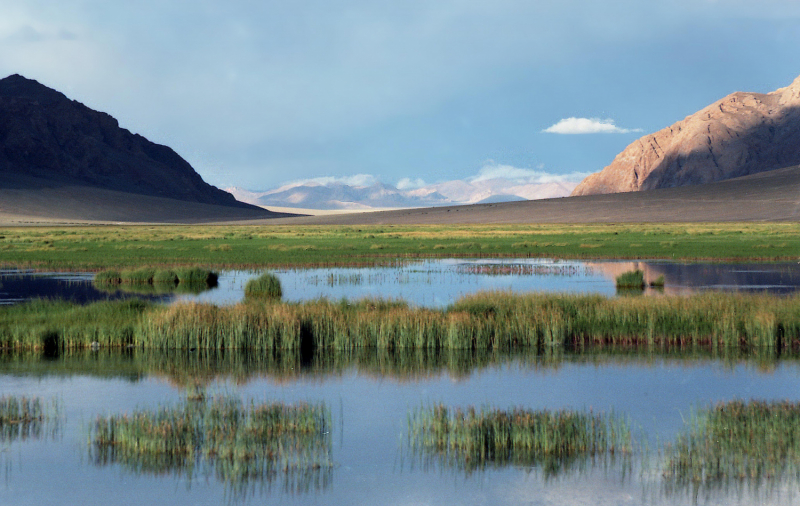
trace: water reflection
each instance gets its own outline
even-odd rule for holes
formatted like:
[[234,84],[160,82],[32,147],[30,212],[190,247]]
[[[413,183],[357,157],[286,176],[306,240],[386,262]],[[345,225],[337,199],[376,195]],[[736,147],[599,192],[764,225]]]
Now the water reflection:
[[38,352],[0,352],[0,374],[36,377],[86,375],[94,377],[138,382],[151,377],[161,378],[180,390],[201,387],[216,382],[228,382],[240,386],[266,378],[277,384],[291,384],[297,381],[324,381],[343,377],[355,371],[360,377],[382,382],[388,380],[400,383],[415,383],[446,377],[453,381],[464,381],[486,370],[508,369],[522,371],[558,371],[566,367],[590,365],[594,367],[657,366],[697,367],[712,362],[733,370],[743,365],[768,374],[780,364],[800,363],[800,352],[787,353],[761,348],[740,349],[735,348],[603,346],[576,348],[550,348],[519,350],[486,350],[452,349],[443,350],[358,348],[353,350],[316,352],[305,357],[297,350],[283,350],[267,353],[233,350],[224,351],[210,350],[183,351],[179,350],[142,350],[136,349],[66,350],[55,359]]
[[[595,293],[611,296],[616,294],[614,279],[621,273],[633,270],[643,270],[647,284],[663,275],[666,281],[663,290],[646,289],[645,293],[687,294],[708,290],[762,291],[783,294],[800,291],[800,263],[745,263],[688,263],[657,261],[597,261],[591,262],[545,259],[433,259],[414,262],[400,262],[392,266],[336,268],[280,269],[274,271],[281,282],[285,300],[301,302],[322,297],[332,300],[347,299],[352,301],[367,297],[404,300],[413,306],[442,308],[462,297],[476,292],[498,290],[517,292],[543,291],[550,292]],[[37,297],[60,298],[82,303],[110,298],[130,297],[133,293],[116,290],[109,293],[92,287],[92,273],[41,273],[10,271],[0,271],[0,303],[13,303]],[[183,293],[179,290],[167,294],[154,292],[152,288],[135,290],[135,295],[166,302],[186,300],[226,305],[242,302],[245,283],[261,273],[244,271],[221,271],[218,280],[218,286],[211,290]]]
[[[736,480],[722,487],[667,487],[662,473],[665,456],[658,441],[675,443],[694,411],[739,398],[800,401],[800,364],[796,357],[781,358],[769,352],[737,350],[607,348],[563,351],[557,354],[538,349],[515,354],[457,352],[442,354],[419,352],[388,353],[369,350],[323,356],[172,352],[67,352],[50,361],[37,354],[0,354],[0,384],[4,394],[57,396],[64,399],[66,425],[63,441],[28,441],[5,453],[20,460],[1,493],[8,503],[104,504],[112,494],[125,494],[131,504],[220,504],[226,498],[268,504],[455,504],[470,500],[477,504],[650,504],[793,504],[790,495],[798,490],[791,475],[759,483]],[[87,461],[87,426],[95,417],[156,410],[161,406],[199,405],[185,396],[189,390],[194,398],[228,393],[243,399],[265,399],[289,404],[322,403],[331,408],[332,428],[329,435],[332,467],[292,474],[277,471],[230,483],[211,461],[162,466],[119,460],[120,455],[96,453]],[[451,407],[468,406],[514,409],[614,413],[629,421],[651,453],[635,449],[630,464],[601,457],[552,461],[494,459],[468,469],[434,454],[415,453],[408,445],[408,417],[416,407],[441,404]]]

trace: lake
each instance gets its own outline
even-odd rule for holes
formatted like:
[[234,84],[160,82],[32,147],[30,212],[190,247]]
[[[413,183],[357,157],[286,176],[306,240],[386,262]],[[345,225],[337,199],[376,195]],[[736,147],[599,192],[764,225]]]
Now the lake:
[[[720,402],[736,400],[800,400],[800,360],[763,351],[714,353],[701,350],[663,350],[655,354],[631,348],[588,352],[530,350],[514,353],[361,351],[315,356],[239,353],[108,351],[69,352],[46,357],[36,353],[0,353],[0,396],[36,396],[59,407],[50,420],[34,428],[0,427],[0,504],[99,504],[150,505],[260,504],[539,505],[796,504],[800,490],[797,478],[740,480],[713,486],[668,487],[662,476],[663,455],[658,452],[685,430],[692,414]],[[645,295],[686,294],[710,290],[764,291],[781,294],[796,293],[800,285],[799,264],[736,264],[627,261],[483,260],[444,259],[399,264],[389,267],[277,270],[286,300],[384,298],[401,298],[415,306],[442,307],[467,294],[485,290],[540,291],[615,294],[614,279],[619,273],[640,268],[648,281],[665,275],[664,290],[645,290]],[[231,397],[248,402],[324,403],[331,421],[320,443],[331,465],[291,472],[275,471],[232,480],[226,470],[168,462],[159,466],[100,454],[90,442],[90,426],[98,416],[121,415],[143,410],[196,405],[199,391],[208,399]],[[611,413],[626,420],[635,431],[633,455],[574,459],[551,466],[499,464],[468,466],[428,453],[410,440],[409,418],[418,410],[439,403],[453,409],[470,407]],[[1,271],[0,301],[11,304],[34,297],[56,297],[79,301],[143,295],[99,291],[92,286],[92,274]],[[240,302],[246,282],[258,272],[221,271],[217,288],[198,294],[146,294],[157,301],[198,300],[227,305]]]
[[[176,505],[233,504],[426,504],[433,505],[472,504],[609,504],[794,504],[799,491],[795,480],[762,483],[738,482],[731,486],[698,491],[665,489],[659,472],[658,442],[674,441],[693,411],[719,401],[759,399],[800,401],[800,363],[793,359],[738,356],[723,357],[676,351],[660,354],[606,353],[539,356],[532,354],[433,357],[388,355],[365,351],[354,355],[320,357],[305,364],[294,358],[261,360],[245,355],[133,352],[86,352],[45,359],[35,354],[0,355],[0,395],[35,396],[57,400],[60,414],[50,427],[26,439],[0,438],[0,461],[4,470],[0,493],[1,504],[172,504]],[[230,395],[244,400],[325,403],[331,414],[328,449],[333,466],[301,476],[280,472],[233,485],[212,472],[180,468],[154,471],[120,462],[97,460],[89,443],[89,426],[97,415],[121,414],[185,402],[188,385],[200,384],[208,396]],[[594,410],[624,416],[653,452],[644,462],[641,448],[628,460],[579,459],[562,469],[546,470],[533,466],[495,465],[468,470],[416,453],[408,440],[408,414],[436,402],[452,407],[479,407]]]
[[[354,300],[366,297],[401,299],[414,306],[441,308],[464,296],[480,291],[494,290],[596,293],[612,296],[616,293],[615,277],[624,272],[640,268],[648,282],[664,275],[666,283],[663,290],[646,289],[645,294],[686,294],[710,290],[760,291],[783,294],[793,293],[800,290],[800,263],[688,263],[657,261],[581,261],[542,259],[469,260],[461,259],[434,259],[415,262],[401,262],[394,266],[340,268],[277,269],[273,271],[280,278],[285,301],[302,301],[324,297],[334,300],[343,299]],[[92,273],[41,273],[0,270],[0,303],[13,303],[35,297],[55,297],[83,302],[131,296],[121,291],[105,292],[92,287]],[[199,294],[147,294],[149,298],[162,301],[193,300],[223,305],[240,302],[243,298],[244,285],[259,272],[221,271],[217,287]]]

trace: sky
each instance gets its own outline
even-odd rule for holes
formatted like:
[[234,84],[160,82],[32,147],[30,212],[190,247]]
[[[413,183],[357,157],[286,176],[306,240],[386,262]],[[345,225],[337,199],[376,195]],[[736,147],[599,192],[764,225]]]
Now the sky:
[[138,0],[120,3],[104,0],[0,0],[0,77],[18,73],[56,89],[94,109],[110,113],[125,128],[178,151],[210,184],[264,190],[292,181],[323,178],[346,181],[377,181],[409,188],[426,183],[504,175],[521,179],[575,179],[600,170],[636,138],[667,126],[734,91],[768,92],[791,83],[800,73],[800,0],[339,0]]

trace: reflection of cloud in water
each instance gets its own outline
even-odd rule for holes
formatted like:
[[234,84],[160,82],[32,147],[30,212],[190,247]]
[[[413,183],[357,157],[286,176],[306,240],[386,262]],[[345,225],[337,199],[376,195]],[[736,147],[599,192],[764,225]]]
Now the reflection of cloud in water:
[[504,499],[505,504],[543,505],[552,506],[610,506],[637,505],[641,504],[641,489],[628,483],[620,484],[618,475],[611,479],[602,477],[602,470],[588,475],[582,475],[575,478],[550,480],[545,483],[537,473],[526,473],[510,483]]

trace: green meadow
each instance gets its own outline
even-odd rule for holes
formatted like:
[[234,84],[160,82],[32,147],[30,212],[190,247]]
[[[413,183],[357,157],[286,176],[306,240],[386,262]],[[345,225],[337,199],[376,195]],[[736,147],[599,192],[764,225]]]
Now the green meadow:
[[0,266],[42,269],[89,270],[198,265],[217,268],[256,268],[286,266],[309,266],[375,264],[422,257],[522,257],[717,260],[754,260],[761,261],[800,260],[800,223],[694,223],[688,224],[509,225],[396,226],[129,226],[21,227],[0,229]]

